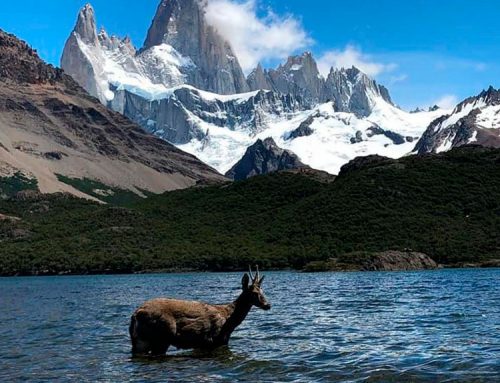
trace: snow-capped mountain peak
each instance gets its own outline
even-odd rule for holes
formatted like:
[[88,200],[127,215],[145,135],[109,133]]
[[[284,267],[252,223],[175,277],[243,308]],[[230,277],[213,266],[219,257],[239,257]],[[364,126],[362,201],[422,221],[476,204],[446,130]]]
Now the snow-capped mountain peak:
[[489,90],[485,90],[475,97],[471,97],[458,104],[451,113],[433,121],[415,147],[415,151],[421,154],[426,153],[437,153],[446,151],[452,148],[468,144],[477,144],[485,146],[500,147],[500,91],[490,86]]
[[321,75],[313,55],[309,52],[290,57],[275,69],[265,69],[259,64],[246,80],[230,46],[205,19],[204,2],[196,0],[161,0],[142,49],[136,50],[129,39],[109,36],[104,29],[97,33],[94,11],[91,6],[84,7],[79,14],[76,27],[67,42],[62,59],[62,68],[103,103],[128,117],[148,131],[179,146],[224,173],[232,167],[258,139],[272,138],[279,147],[296,153],[306,165],[336,174],[341,166],[356,156],[375,154],[397,157],[409,153],[428,124],[447,111],[407,113],[393,105],[388,90],[355,67],[344,69],[332,69],[326,78]]

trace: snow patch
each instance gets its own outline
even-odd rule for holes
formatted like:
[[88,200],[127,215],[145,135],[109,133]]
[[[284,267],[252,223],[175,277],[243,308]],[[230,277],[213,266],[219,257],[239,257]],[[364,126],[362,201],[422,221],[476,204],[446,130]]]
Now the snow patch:
[[[248,146],[252,145],[258,139],[273,138],[279,147],[290,150],[297,154],[304,163],[314,168],[337,175],[342,166],[356,157],[377,154],[393,158],[398,158],[410,153],[413,149],[416,141],[432,121],[448,111],[423,112],[416,114],[411,114],[398,109],[381,99],[374,98],[374,112],[367,118],[357,118],[354,114],[335,112],[331,102],[319,105],[311,110],[287,114],[281,116],[267,115],[266,120],[267,129],[255,135],[246,130],[223,128],[208,124],[194,116],[193,120],[205,131],[209,130],[209,136],[203,141],[193,140],[187,144],[178,147],[196,156],[222,173],[227,172],[244,154]],[[410,140],[396,146],[392,140],[383,135],[367,136],[367,130],[378,125],[383,129],[396,132],[404,137],[411,137],[414,141]],[[310,136],[287,140],[291,132],[298,128],[300,124],[312,116],[313,120],[310,126],[314,133]],[[363,141],[355,144],[350,141],[355,135],[361,131]]]

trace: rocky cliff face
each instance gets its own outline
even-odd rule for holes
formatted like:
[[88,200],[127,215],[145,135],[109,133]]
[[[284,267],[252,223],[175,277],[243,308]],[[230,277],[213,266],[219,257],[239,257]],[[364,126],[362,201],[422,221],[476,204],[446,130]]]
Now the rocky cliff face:
[[170,45],[182,55],[191,59],[196,67],[188,73],[187,83],[200,89],[222,94],[229,94],[242,93],[248,91],[246,80],[237,58],[228,42],[223,39],[215,29],[207,23],[205,16],[204,3],[198,0],[161,0],[146,39],[143,49],[148,49],[163,44]]
[[249,75],[248,82],[250,89],[271,89],[277,92],[299,96],[310,106],[333,100],[337,112],[353,113],[358,117],[368,117],[373,111],[377,100],[381,100],[393,106],[388,90],[355,67],[344,69],[332,69],[326,79],[320,75],[316,62],[311,53],[307,52],[302,55],[290,57],[285,65],[281,65],[276,69],[264,71],[260,65]]
[[249,89],[256,90],[270,90],[275,88],[271,83],[268,77],[261,64],[259,63],[257,67],[248,75],[247,80]]
[[280,65],[276,70],[270,70],[267,74],[269,81],[273,86],[276,91],[287,94],[300,95],[302,98],[310,100],[312,104],[320,102],[324,102],[324,81],[320,74],[316,63],[311,53],[307,52],[302,55],[290,57],[284,65]]
[[[37,179],[41,192],[65,191],[85,197],[84,193],[59,181],[59,175],[75,178],[87,178],[142,194],[141,190],[159,192],[191,186],[199,181],[222,180],[222,176],[192,156],[185,153],[164,141],[146,133],[142,129],[120,114],[107,109],[94,98],[88,95],[75,81],[60,70],[42,62],[31,48],[13,36],[0,31],[0,174],[7,176],[17,173]],[[82,23],[78,28],[85,31],[89,25]]]
[[379,85],[372,79],[355,67],[347,69],[331,70],[325,82],[325,96],[327,99],[334,100],[337,111],[354,113],[357,117],[367,117],[372,113],[376,100],[381,99],[392,105],[392,101],[388,91],[385,87]]
[[162,0],[150,28],[143,48],[137,52],[128,38],[121,39],[114,36],[109,37],[105,31],[97,32],[95,11],[90,4],[86,5],[79,13],[75,27],[66,43],[61,60],[61,67],[91,94],[97,97],[104,103],[112,100],[114,95],[109,88],[121,86],[140,90],[148,95],[159,92],[167,88],[184,84],[188,84],[200,89],[222,94],[232,94],[246,92],[248,88],[245,77],[229,43],[222,38],[213,27],[206,23],[203,3],[197,0]]
[[477,96],[466,99],[455,108],[452,113],[441,117],[432,122],[416,145],[414,151],[420,154],[431,153],[437,153],[449,150],[452,148],[470,144],[475,144],[488,147],[500,147],[500,91],[491,87],[487,90],[482,92]]
[[243,180],[258,175],[284,170],[307,168],[293,152],[279,148],[271,137],[264,140],[258,140],[255,144],[248,148],[242,159],[231,169],[226,174],[227,177],[235,180]]
[[240,131],[250,135],[254,135],[268,128],[268,116],[281,117],[301,109],[301,100],[289,95],[284,95],[269,91],[259,91],[231,96],[223,96],[206,92],[187,86],[172,89],[170,94],[164,98],[151,102],[128,91],[116,91],[116,96],[111,103],[112,108],[127,116],[150,132],[170,142],[182,145],[187,143],[194,139],[202,140],[207,138],[207,129],[214,127]]
[[71,75],[73,79],[92,95],[98,98],[103,102],[106,102],[105,91],[107,90],[100,85],[101,80],[99,77],[104,70],[102,60],[92,60],[86,52],[81,48],[86,44],[90,50],[96,50],[100,47],[96,27],[94,9],[89,5],[81,9],[78,16],[76,25],[65,45],[61,61],[61,66],[67,74]]

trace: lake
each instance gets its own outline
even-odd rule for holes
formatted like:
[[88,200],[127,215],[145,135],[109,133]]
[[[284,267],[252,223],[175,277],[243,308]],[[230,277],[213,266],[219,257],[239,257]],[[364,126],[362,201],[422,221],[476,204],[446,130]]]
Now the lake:
[[335,273],[308,274],[288,272],[268,272],[263,286],[273,309],[267,312],[253,309],[245,322],[234,333],[229,347],[210,353],[170,350],[168,357],[155,360],[131,359],[128,331],[130,315],[144,300],[159,296],[201,300],[213,303],[231,302],[239,293],[242,273],[16,278],[0,279],[0,381],[121,382],[337,382],[415,382],[500,381],[500,269],[462,269],[419,272]]

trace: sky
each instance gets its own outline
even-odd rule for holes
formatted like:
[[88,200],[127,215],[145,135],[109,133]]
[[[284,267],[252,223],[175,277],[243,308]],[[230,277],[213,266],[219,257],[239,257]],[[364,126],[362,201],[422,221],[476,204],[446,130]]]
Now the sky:
[[[430,106],[437,103],[444,107],[449,107],[491,85],[500,88],[500,30],[497,19],[500,14],[500,1],[494,0],[376,0],[209,0],[208,18],[232,44],[246,73],[260,61],[266,67],[276,66],[290,55],[312,50],[323,73],[328,72],[329,68],[355,65],[389,88],[394,101],[405,109]],[[58,66],[64,43],[74,26],[78,10],[87,2],[78,0],[24,0],[20,1],[4,1],[0,9],[0,28],[17,35],[33,46],[46,61]],[[141,47],[159,0],[93,0],[98,26],[104,26],[108,33],[122,36],[129,35],[136,46]]]

